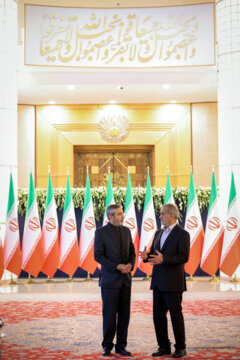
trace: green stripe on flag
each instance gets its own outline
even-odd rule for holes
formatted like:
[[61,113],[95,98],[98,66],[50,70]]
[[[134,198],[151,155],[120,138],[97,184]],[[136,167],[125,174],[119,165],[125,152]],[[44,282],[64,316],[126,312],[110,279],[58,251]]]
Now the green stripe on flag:
[[63,214],[63,218],[65,214],[66,213],[68,208],[71,203],[72,199],[71,189],[69,175],[67,175],[67,183],[65,197],[64,207]]
[[91,193],[90,182],[89,175],[87,172],[86,184],[86,188],[84,201],[84,205],[83,214],[84,214],[88,207],[90,203],[91,199]]
[[52,181],[50,172],[49,171],[48,182],[47,194],[46,201],[45,214],[47,213],[50,206],[54,198],[54,194],[53,189]]
[[132,191],[131,180],[130,175],[128,172],[127,187],[126,193],[125,204],[125,212],[126,212],[128,208],[131,203],[132,199]]
[[167,179],[166,190],[165,194],[164,205],[168,203],[173,196],[172,193],[172,191],[170,179],[169,172],[167,172]]
[[14,205],[15,201],[14,188],[13,184],[12,173],[10,175],[9,193],[8,200],[7,213],[7,217],[8,219],[12,211],[12,209]]
[[228,209],[230,208],[233,202],[236,198],[236,190],[234,176],[233,171],[232,174],[231,181],[231,185],[229,199]]
[[193,201],[196,197],[196,193],[194,184],[193,175],[191,171],[190,180],[189,192],[188,196],[187,211],[188,212],[193,202]]
[[209,212],[209,214],[214,205],[217,199],[217,189],[216,184],[214,171],[212,175],[211,194],[210,192],[209,206],[208,210]]
[[107,207],[110,204],[113,198],[113,191],[112,186],[110,173],[109,172],[108,177],[107,192],[105,206],[105,212]]
[[151,187],[150,176],[148,172],[147,181],[146,188],[145,199],[144,204],[144,208],[143,212],[145,212],[152,198],[152,192]]
[[30,173],[30,181],[29,185],[28,202],[27,204],[26,219],[28,214],[29,214],[30,210],[31,209],[33,204],[36,199],[34,184],[33,179],[32,173]]

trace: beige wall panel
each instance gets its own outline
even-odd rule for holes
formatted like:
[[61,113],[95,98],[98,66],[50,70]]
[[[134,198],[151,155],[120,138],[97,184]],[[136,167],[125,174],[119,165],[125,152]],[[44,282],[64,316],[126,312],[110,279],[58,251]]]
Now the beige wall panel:
[[194,181],[196,186],[211,186],[212,168],[214,164],[215,168],[216,183],[218,184],[218,124],[217,107],[217,103],[198,103],[196,104],[192,104],[192,145],[193,165]]
[[72,188],[73,186],[73,145],[66,140],[58,130],[57,133],[57,143],[56,150],[57,154],[56,158],[57,166],[57,170],[56,175],[54,179],[56,184],[56,187],[66,187],[66,183],[67,167],[69,170],[70,181]]
[[18,108],[18,188],[29,188],[29,176],[30,168],[32,169],[33,177],[35,179],[35,107],[30,105],[19,105]]
[[170,175],[171,173],[170,160],[171,156],[170,151],[171,153],[171,132],[169,132],[156,144],[155,149],[155,170],[154,183],[156,187],[161,186],[166,186],[166,181],[167,167],[169,167]]
[[37,117],[36,126],[37,131],[36,134],[36,176],[37,180],[36,182],[36,186],[46,188],[48,179],[48,166],[52,166],[52,127],[46,119],[37,113]]
[[54,187],[66,187],[66,181],[67,167],[69,168],[70,180],[72,184],[73,178],[73,146],[62,134],[62,133],[54,128],[48,118],[44,116],[43,112],[39,111],[37,107],[37,113],[36,144],[36,169],[37,187],[41,187],[46,188],[48,180],[48,167],[50,164],[53,186]]
[[173,162],[173,177],[172,186],[189,186],[189,180],[191,161],[192,163],[191,156],[191,131],[190,108],[190,104],[189,106],[189,110],[181,120],[176,125],[173,129],[173,158],[172,156]]

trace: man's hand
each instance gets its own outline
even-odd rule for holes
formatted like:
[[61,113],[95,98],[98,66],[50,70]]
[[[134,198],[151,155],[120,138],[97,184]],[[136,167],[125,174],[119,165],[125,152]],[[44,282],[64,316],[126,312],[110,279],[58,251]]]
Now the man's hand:
[[157,255],[150,255],[150,257],[149,262],[153,265],[162,264],[163,260],[163,256],[162,253],[157,250],[156,251]]
[[125,269],[121,272],[124,274],[126,274],[130,272],[132,268],[132,264],[128,263],[129,264],[125,265]]
[[130,272],[132,267],[132,266],[130,263],[126,265],[124,264],[118,264],[116,268],[116,269],[122,273],[122,274],[126,274]]
[[145,246],[143,251],[139,251],[139,254],[142,260],[146,260],[148,257],[147,251],[147,247]]

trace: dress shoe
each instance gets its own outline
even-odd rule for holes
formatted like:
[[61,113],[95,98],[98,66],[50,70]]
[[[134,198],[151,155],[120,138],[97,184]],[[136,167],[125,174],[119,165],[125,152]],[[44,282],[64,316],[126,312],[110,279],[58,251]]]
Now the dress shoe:
[[158,351],[153,353],[152,356],[153,357],[160,357],[164,355],[169,355],[171,354],[171,350],[169,349],[159,348]]
[[173,352],[172,358],[178,358],[186,356],[186,350],[184,349],[178,349],[180,350],[175,350],[174,354]]
[[118,348],[120,349],[116,349],[116,354],[120,354],[124,356],[131,356],[132,355],[131,352],[128,351],[124,348]]
[[104,348],[103,351],[102,356],[108,357],[106,356],[111,356],[111,350],[107,348]]

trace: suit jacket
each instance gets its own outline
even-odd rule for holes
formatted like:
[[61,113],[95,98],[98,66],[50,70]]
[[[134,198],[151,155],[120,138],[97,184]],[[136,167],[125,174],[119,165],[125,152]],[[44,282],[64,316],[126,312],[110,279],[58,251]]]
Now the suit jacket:
[[[168,292],[182,292],[186,290],[186,282],[185,277],[184,264],[188,261],[190,248],[190,237],[188,232],[183,229],[177,224],[172,230],[166,240],[163,246],[160,250],[163,256],[163,263],[158,265],[154,265],[152,274],[151,289],[157,288],[161,291]],[[162,234],[162,230],[158,230],[155,234],[153,241],[152,246],[148,255],[148,259],[151,254],[156,254],[156,247],[159,252],[159,242]]]
[[131,273],[126,274],[122,274],[119,270],[116,270],[117,265],[122,264],[126,264],[131,263],[133,269],[135,262],[135,252],[130,231],[127,227],[123,226],[120,227],[121,237],[121,248],[118,240],[115,233],[114,226],[109,223],[107,225],[97,229],[95,233],[94,248],[94,257],[97,262],[101,264],[100,286],[106,288],[119,288],[123,285],[130,287],[131,285]]

